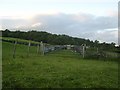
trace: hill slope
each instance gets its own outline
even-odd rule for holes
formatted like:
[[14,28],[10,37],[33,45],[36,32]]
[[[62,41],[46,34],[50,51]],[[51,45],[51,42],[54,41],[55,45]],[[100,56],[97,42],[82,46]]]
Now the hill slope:
[[3,58],[2,56],[3,64],[3,88],[11,87],[12,88],[36,88],[40,87],[45,88],[54,88],[52,87],[61,88],[66,88],[70,87],[72,88],[76,87],[83,88],[117,88],[118,86],[118,66],[117,62],[112,62],[108,61],[108,62],[93,60],[83,60],[79,54],[71,51],[69,50],[62,50],[49,53],[47,55],[43,56],[39,55],[41,54],[36,54],[36,47],[32,46],[30,50],[30,54],[28,58],[27,53],[27,46],[23,45],[17,45],[17,49],[16,54],[17,55],[15,59],[12,58],[13,45],[12,43],[4,42],[3,43]]

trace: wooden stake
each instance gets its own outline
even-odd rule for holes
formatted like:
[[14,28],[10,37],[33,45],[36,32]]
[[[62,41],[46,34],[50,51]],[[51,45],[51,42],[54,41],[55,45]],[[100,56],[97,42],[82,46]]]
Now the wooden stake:
[[28,49],[28,57],[30,52],[30,48],[31,44],[29,40]]
[[16,48],[17,41],[15,41],[14,45],[13,54],[13,58],[15,58]]
[[40,49],[39,44],[37,46],[37,54],[38,54]]
[[85,47],[83,43],[83,59],[85,55],[84,56],[85,52]]
[[98,52],[98,47],[97,49],[97,54]]
[[41,48],[40,49],[43,56],[44,54],[44,45],[42,41],[41,40],[40,46]]

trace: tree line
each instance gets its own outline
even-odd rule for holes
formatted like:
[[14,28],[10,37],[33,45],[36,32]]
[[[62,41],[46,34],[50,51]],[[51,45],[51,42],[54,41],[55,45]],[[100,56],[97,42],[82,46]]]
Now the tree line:
[[72,37],[64,34],[60,35],[50,33],[43,31],[38,31],[32,30],[27,32],[23,31],[11,31],[7,29],[2,31],[2,36],[5,37],[10,37],[23,39],[36,41],[40,42],[41,40],[43,43],[47,43],[53,45],[77,45],[86,44],[87,46],[96,47],[102,48],[104,49],[108,49],[106,50],[111,49],[109,50],[114,49],[115,49],[115,43],[111,42],[113,43],[107,43],[105,42],[101,43],[100,44],[98,40],[92,41],[92,40],[75,37]]

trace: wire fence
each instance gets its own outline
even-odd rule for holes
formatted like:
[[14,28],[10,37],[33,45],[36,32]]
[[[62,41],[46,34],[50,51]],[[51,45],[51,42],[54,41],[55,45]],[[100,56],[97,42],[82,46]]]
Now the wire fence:
[[96,47],[91,47],[85,44],[79,45],[52,45],[41,42],[43,41],[35,43],[34,43],[30,41],[28,42],[23,42],[16,40],[8,40],[2,39],[2,41],[7,42],[13,43],[14,44],[13,53],[13,58],[17,57],[16,56],[16,48],[17,44],[27,45],[25,46],[29,47],[27,49],[27,56],[29,56],[31,52],[31,46],[35,46],[36,48],[36,53],[39,54],[44,55],[50,52],[51,52],[64,49],[72,50],[73,51],[80,54],[82,57],[82,58],[87,59],[98,59],[102,60],[100,59],[105,60],[118,60],[119,53],[118,55],[118,53],[106,51],[100,48]]

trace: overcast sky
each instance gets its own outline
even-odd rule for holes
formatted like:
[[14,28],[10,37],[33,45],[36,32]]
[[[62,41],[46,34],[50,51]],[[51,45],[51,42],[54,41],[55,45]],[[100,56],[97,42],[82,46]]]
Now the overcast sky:
[[2,29],[19,30],[27,30],[25,31],[32,30],[45,31],[58,34],[65,34],[76,37],[85,38],[92,40],[98,40],[101,42],[113,42],[117,43],[118,41],[118,0],[0,0],[0,28]]

